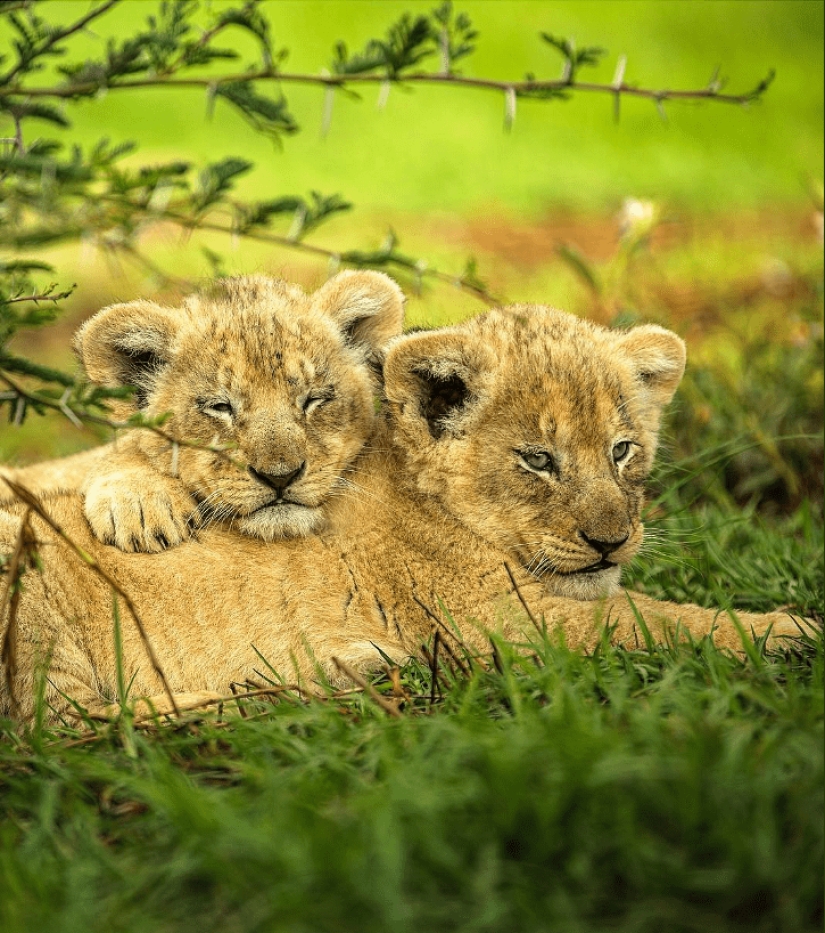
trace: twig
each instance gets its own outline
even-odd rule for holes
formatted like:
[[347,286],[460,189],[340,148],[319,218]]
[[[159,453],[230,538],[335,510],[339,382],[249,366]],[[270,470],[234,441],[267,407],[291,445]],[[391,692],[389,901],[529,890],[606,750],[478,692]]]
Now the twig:
[[[278,685],[270,687],[256,689],[243,692],[232,692],[230,695],[206,699],[186,705],[178,711],[178,715],[185,712],[192,712],[210,706],[259,697],[268,696],[276,696],[286,691],[301,692],[297,685]],[[138,726],[146,722],[153,722],[165,715],[152,712],[135,718],[133,724]],[[88,718],[103,722],[110,722],[114,720],[104,715],[92,714]]]
[[395,705],[389,702],[382,696],[359,674],[338,658],[333,656],[332,661],[341,672],[365,691],[375,703],[383,709],[386,713],[394,718],[402,718],[401,714]]
[[152,666],[162,683],[165,692],[175,714],[180,715],[174,696],[158,658],[155,653],[141,619],[131,598],[116,579],[99,565],[97,560],[81,548],[46,511],[38,497],[25,486],[7,477],[0,477],[11,489],[15,496],[39,516],[77,555],[92,571],[102,579],[122,598],[134,620],[148,657]]
[[[449,629],[443,621],[424,603],[413,593],[412,595],[415,602],[424,610],[428,617],[434,621],[436,625],[453,637],[463,647],[463,645]],[[469,677],[471,673],[457,656],[448,642],[442,639],[442,643],[445,649],[465,677]]]
[[8,305],[25,302],[30,302],[37,303],[43,301],[57,302],[66,299],[71,295],[73,290],[68,290],[58,293],[42,293],[3,299],[3,303]]
[[176,438],[154,425],[112,420],[83,411],[76,411],[69,408],[65,394],[59,401],[36,394],[25,389],[4,371],[0,370],[0,379],[8,385],[19,399],[46,407],[61,413],[77,426],[77,420],[117,430],[137,429],[150,431],[168,442],[174,450],[175,445],[201,450],[215,454],[226,462],[240,469],[245,469],[246,465],[230,456],[225,448],[203,444],[199,442]]
[[492,659],[497,672],[501,675],[504,675],[504,670],[496,643],[491,637],[490,639],[490,643],[492,651]]
[[543,631],[537,620],[532,612],[523,596],[512,572],[506,560],[504,566],[518,599],[525,611],[528,617],[533,624],[539,634],[543,636]]
[[440,635],[440,631],[436,628],[433,643],[433,649],[431,663],[431,684],[430,705],[434,704],[436,696],[437,679],[438,671],[438,651],[441,639]]

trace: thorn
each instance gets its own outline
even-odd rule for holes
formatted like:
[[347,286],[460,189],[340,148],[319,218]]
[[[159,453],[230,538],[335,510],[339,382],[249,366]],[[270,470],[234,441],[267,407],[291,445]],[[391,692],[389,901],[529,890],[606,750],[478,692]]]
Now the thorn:
[[217,83],[213,82],[207,87],[206,98],[206,118],[211,119],[214,113],[215,101],[218,88]]
[[505,90],[505,111],[504,126],[506,131],[511,131],[516,115],[516,92],[514,87],[510,86]]
[[71,388],[67,388],[64,392],[59,402],[60,410],[75,427],[82,429],[83,425],[82,423],[66,404],[71,393]]
[[331,125],[335,91],[332,85],[327,85],[325,89],[323,102],[321,128],[320,132],[321,138],[326,138]]
[[417,297],[420,297],[422,293],[423,276],[427,268],[427,262],[421,258],[415,264],[415,282],[414,286]]
[[620,90],[623,84],[627,61],[627,55],[621,55],[618,59],[615,74],[614,72],[613,86],[616,91]]
[[620,119],[620,96],[623,85],[627,59],[627,55],[621,55],[618,60],[613,82],[614,92],[614,119],[617,124]]
[[286,237],[291,243],[297,241],[303,229],[307,213],[306,207],[302,204],[296,209],[292,223]]
[[663,97],[656,97],[656,104],[657,110],[661,119],[663,123],[668,124],[668,117],[664,107],[663,101]]
[[383,111],[386,106],[388,99],[391,85],[389,80],[385,79],[381,83],[377,100],[376,107],[378,111]]
[[440,73],[444,76],[449,76],[450,72],[449,40],[446,28],[441,30],[439,37],[440,65]]

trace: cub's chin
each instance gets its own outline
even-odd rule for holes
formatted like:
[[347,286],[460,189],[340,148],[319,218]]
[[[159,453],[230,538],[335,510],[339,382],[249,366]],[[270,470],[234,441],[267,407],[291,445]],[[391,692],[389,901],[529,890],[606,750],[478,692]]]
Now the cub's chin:
[[546,588],[551,594],[571,599],[584,601],[595,600],[616,595],[620,588],[621,566],[614,566],[595,572],[582,571],[577,573],[557,574],[549,574],[543,578]]
[[236,519],[232,524],[240,533],[269,542],[279,540],[306,537],[319,532],[325,524],[325,515],[321,508],[288,503],[281,503],[264,507],[248,515]]

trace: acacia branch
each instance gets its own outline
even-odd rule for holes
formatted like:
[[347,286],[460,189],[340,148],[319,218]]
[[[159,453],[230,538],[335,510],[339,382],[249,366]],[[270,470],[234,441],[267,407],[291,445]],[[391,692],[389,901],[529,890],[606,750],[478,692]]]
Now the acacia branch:
[[565,92],[603,93],[617,97],[623,94],[649,99],[659,103],[668,100],[714,100],[730,104],[745,105],[761,97],[775,76],[773,70],[752,89],[741,94],[722,94],[717,80],[699,89],[652,89],[639,87],[623,82],[601,83],[562,79],[509,81],[431,72],[404,74],[395,77],[379,74],[330,75],[280,72],[273,69],[260,70],[209,78],[203,77],[172,78],[163,76],[105,82],[88,81],[43,88],[20,88],[0,87],[0,97],[18,96],[66,99],[94,94],[103,89],[112,90],[152,88],[204,88],[212,93],[222,85],[243,82],[265,82],[290,83],[344,89],[351,85],[384,85],[389,81],[398,84],[436,85],[473,88],[526,97]]

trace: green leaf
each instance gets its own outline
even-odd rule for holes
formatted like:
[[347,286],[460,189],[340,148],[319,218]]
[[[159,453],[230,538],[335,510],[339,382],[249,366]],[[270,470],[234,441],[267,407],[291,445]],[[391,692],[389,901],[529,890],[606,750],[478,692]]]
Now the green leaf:
[[207,165],[200,174],[198,181],[198,186],[193,197],[195,209],[201,211],[219,201],[227,192],[233,188],[235,179],[249,171],[253,167],[253,163],[240,159],[231,157],[218,162]]
[[31,119],[39,119],[64,127],[71,126],[69,121],[58,107],[47,103],[38,101],[18,102],[8,98],[0,98],[0,111],[5,111],[18,120]]
[[579,68],[586,66],[596,66],[606,53],[605,49],[598,47],[586,47],[577,50],[571,40],[556,37],[543,31],[540,35],[543,40],[557,50],[565,59],[565,65],[563,80],[572,83],[575,79]]
[[73,377],[61,371],[35,363],[24,358],[10,354],[4,351],[0,351],[0,369],[10,372],[38,378],[47,382],[56,382],[65,387],[73,386],[76,382]]
[[[216,26],[221,28],[231,24],[246,30],[258,39],[262,53],[265,69],[274,67],[276,57],[273,53],[268,21],[260,12],[257,7],[257,3],[248,3],[242,8],[233,8],[220,13],[216,21]],[[281,60],[286,56],[282,54],[277,57]]]
[[283,95],[278,98],[268,97],[258,93],[252,81],[241,81],[221,83],[215,90],[215,96],[223,98],[233,105],[256,130],[275,140],[280,140],[282,135],[292,135],[300,129],[288,110],[288,103]]

